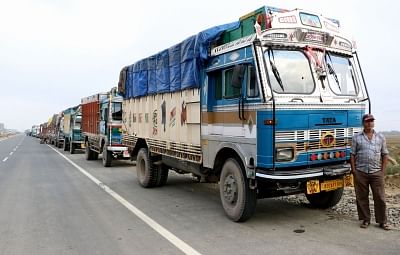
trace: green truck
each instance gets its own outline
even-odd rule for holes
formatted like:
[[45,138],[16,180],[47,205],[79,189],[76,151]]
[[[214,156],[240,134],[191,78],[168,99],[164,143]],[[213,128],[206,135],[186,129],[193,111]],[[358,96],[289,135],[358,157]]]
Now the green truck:
[[64,110],[63,130],[64,136],[64,142],[63,147],[64,151],[68,151],[72,154],[78,149],[84,149],[84,144],[81,133],[81,107],[79,104],[78,106],[72,107]]

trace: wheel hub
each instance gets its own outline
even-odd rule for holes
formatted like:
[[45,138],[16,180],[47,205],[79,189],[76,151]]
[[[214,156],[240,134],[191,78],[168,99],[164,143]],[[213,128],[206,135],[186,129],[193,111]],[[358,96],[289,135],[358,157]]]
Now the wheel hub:
[[225,198],[228,202],[233,203],[236,201],[237,195],[237,183],[233,175],[230,175],[225,178],[223,189],[223,194]]

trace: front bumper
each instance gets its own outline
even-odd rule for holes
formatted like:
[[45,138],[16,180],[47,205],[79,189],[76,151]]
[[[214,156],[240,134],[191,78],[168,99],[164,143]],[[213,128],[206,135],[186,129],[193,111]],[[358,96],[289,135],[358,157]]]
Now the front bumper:
[[107,150],[110,151],[115,152],[119,152],[128,151],[128,147],[122,146],[107,146]]
[[350,164],[343,164],[339,165],[335,165],[319,167],[299,170],[288,170],[282,171],[278,170],[274,171],[262,170],[257,170],[256,177],[265,179],[276,180],[289,180],[287,181],[296,180],[304,180],[317,177],[330,177],[341,176],[350,173]]

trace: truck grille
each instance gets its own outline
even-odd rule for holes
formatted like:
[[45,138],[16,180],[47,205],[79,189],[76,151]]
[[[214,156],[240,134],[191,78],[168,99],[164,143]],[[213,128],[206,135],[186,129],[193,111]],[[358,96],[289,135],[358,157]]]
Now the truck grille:
[[297,151],[299,152],[304,151],[323,149],[327,149],[321,143],[321,139],[324,134],[328,133],[332,134],[335,138],[334,143],[328,148],[334,148],[347,147],[351,146],[351,140],[353,135],[361,131],[361,128],[339,128],[335,129],[324,129],[306,130],[284,131],[276,131],[275,142],[278,143],[294,143]]

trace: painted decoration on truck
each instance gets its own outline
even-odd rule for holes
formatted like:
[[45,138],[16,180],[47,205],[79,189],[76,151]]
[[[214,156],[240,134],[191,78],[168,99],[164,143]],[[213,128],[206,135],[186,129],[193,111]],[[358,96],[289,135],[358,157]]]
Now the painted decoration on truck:
[[152,134],[154,135],[152,136],[156,136],[158,134],[157,123],[158,125],[157,120],[157,110],[156,108],[153,112],[152,121],[153,127],[152,131],[153,130]]
[[171,111],[170,112],[170,116],[169,127],[174,127],[176,123],[176,107],[173,107]]
[[186,124],[187,116],[186,105],[185,101],[183,101],[181,107],[181,126],[185,125]]
[[161,105],[161,113],[162,111],[161,116],[162,114],[161,119],[162,117],[161,122],[161,123],[163,126],[163,130],[165,133],[166,129],[166,102],[165,99]]

